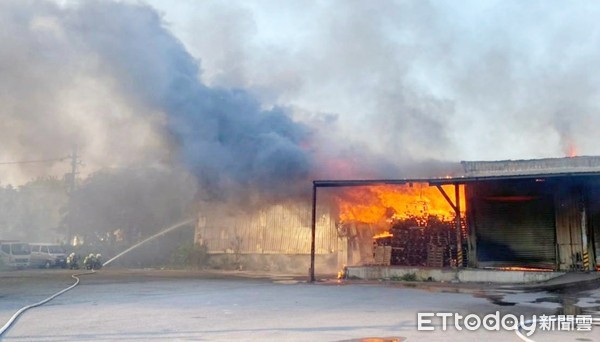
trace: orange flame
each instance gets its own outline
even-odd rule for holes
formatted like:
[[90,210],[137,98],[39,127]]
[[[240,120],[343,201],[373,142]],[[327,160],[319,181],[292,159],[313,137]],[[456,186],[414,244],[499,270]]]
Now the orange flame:
[[374,235],[373,238],[374,239],[385,238],[389,237],[393,237],[393,233],[392,235],[391,233],[386,231],[387,232],[385,232],[378,234]]
[[550,269],[541,268],[533,267],[523,267],[514,266],[510,267],[499,267],[495,269],[506,271],[527,271],[546,272],[550,272],[554,270]]
[[577,151],[576,147],[574,143],[570,143],[568,147],[568,157],[576,157],[577,155]]
[[338,270],[337,279],[340,280],[345,278],[346,269],[346,265],[343,265],[342,269],[339,272]]
[[[383,223],[390,220],[403,219],[414,217],[426,219],[430,216],[436,216],[444,220],[452,220],[455,216],[455,212],[437,188],[430,186],[426,183],[415,183],[411,185],[379,185],[347,188],[338,198],[338,206],[340,210],[340,221],[345,222],[353,221],[371,224]],[[451,199],[454,199],[454,185],[446,185],[442,187]],[[465,210],[464,193],[464,186],[460,186],[460,200],[461,213]]]

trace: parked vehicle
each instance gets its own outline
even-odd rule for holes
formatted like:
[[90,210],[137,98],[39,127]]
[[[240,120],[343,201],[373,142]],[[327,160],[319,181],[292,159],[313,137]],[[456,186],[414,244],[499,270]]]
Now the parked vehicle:
[[0,240],[0,259],[5,267],[18,268],[24,268],[29,267],[30,263],[30,258],[31,254],[29,244],[13,240]]
[[44,268],[59,267],[66,268],[67,264],[67,255],[65,249],[61,246],[56,244],[50,243],[30,243],[31,251],[31,266],[38,267],[46,267]]

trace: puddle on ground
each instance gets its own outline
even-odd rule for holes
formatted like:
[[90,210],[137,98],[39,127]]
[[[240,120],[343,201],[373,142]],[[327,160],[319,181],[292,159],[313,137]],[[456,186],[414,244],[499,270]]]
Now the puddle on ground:
[[592,305],[577,305],[584,294],[580,294],[580,296],[564,296],[544,297],[538,298],[530,303],[556,303],[561,306],[556,310],[556,315],[570,315],[593,314],[597,314],[600,310],[600,306]]
[[561,304],[561,299],[558,297],[542,297],[538,298],[534,299],[536,300],[530,301],[530,303],[554,303]]
[[[546,292],[546,296],[541,296],[532,300],[527,301],[527,303],[537,304],[550,303],[559,305],[554,314],[559,315],[577,315],[586,314],[597,315],[600,311],[600,300],[595,299],[589,290],[598,288],[598,284],[583,284],[559,289],[555,289]],[[480,291],[473,294],[474,297],[486,299],[493,304],[500,306],[513,306],[519,303],[504,300],[506,293]],[[582,301],[582,299],[590,298],[588,301]]]
[[493,304],[500,306],[512,306],[517,305],[515,304],[517,303],[513,302],[504,301],[504,295],[502,294],[496,294],[483,292],[479,292],[472,295],[477,298],[484,298],[491,302]]
[[300,281],[292,279],[283,279],[281,280],[276,280],[272,281],[273,283],[278,284],[291,285],[300,283]]

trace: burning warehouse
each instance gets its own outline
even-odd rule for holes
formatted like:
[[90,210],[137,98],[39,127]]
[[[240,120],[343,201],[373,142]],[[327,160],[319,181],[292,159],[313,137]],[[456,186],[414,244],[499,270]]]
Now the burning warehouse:
[[[550,159],[482,162],[462,162],[464,174],[457,177],[393,180],[332,181],[314,181],[313,196],[316,204],[317,188],[330,189],[319,192],[320,196],[333,198],[339,211],[338,232],[341,240],[348,243],[338,253],[345,254],[348,265],[375,266],[445,267],[452,266],[471,269],[490,268],[506,270],[555,271],[589,271],[598,268],[600,248],[600,157],[571,157]],[[316,214],[312,226],[320,218]]]
[[438,269],[490,269],[556,272],[595,270],[600,263],[600,157],[570,157],[552,159],[482,162],[462,162],[464,173],[459,176],[421,179],[330,181],[314,181],[313,208],[306,201],[289,201],[247,210],[232,209],[228,206],[213,206],[202,209],[196,227],[196,244],[205,246],[217,268],[228,262],[238,268],[303,272],[309,269],[329,273],[347,266],[358,266],[372,269],[391,266]]

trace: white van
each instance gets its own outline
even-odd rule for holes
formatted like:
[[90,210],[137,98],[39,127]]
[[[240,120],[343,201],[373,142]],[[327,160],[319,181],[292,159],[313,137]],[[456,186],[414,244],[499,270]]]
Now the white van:
[[7,267],[16,268],[24,268],[29,267],[30,263],[30,256],[31,254],[29,245],[26,243],[15,241],[0,240],[0,259],[2,264]]
[[50,243],[30,243],[31,253],[31,266],[36,267],[43,267],[47,268],[54,267],[66,267],[66,259],[67,257],[65,249],[61,246],[56,244]]

